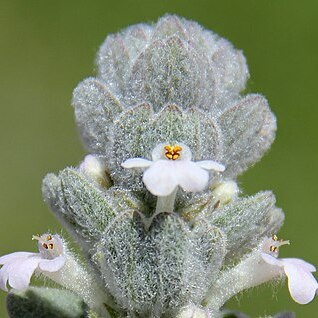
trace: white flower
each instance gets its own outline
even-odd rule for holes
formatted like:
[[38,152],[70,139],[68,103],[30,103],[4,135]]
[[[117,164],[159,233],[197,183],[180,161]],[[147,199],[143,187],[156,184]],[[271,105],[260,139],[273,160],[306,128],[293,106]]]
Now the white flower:
[[289,243],[289,241],[278,240],[276,236],[270,238],[266,237],[259,246],[250,253],[234,266],[221,272],[219,277],[214,284],[212,289],[207,295],[205,301],[210,308],[220,308],[232,297],[242,291],[259,285],[277,278],[285,274],[288,279],[288,285],[291,296],[295,301],[301,304],[308,304],[314,297],[318,288],[318,284],[312,273],[316,270],[314,266],[300,259],[290,258],[278,258],[279,247]]
[[152,153],[152,161],[141,158],[131,158],[122,163],[123,168],[148,168],[143,174],[143,181],[147,189],[153,194],[157,196],[167,196],[173,193],[175,189],[179,186],[185,191],[190,192],[198,192],[204,190],[208,184],[209,180],[209,174],[208,170],[220,171],[224,171],[225,167],[221,164],[211,160],[198,161],[196,162],[191,161],[192,154],[188,146],[182,144],[173,146],[164,144],[160,144],[155,147]]
[[33,236],[33,239],[38,240],[38,245],[39,253],[21,252],[16,252],[0,257],[0,265],[3,265],[0,271],[0,288],[5,291],[7,291],[7,282],[12,288],[20,290],[26,289],[29,285],[32,274],[36,271],[43,272],[54,272],[58,271],[63,267],[65,263],[64,248],[62,239],[57,235],[44,234],[40,236]]
[[278,250],[279,246],[290,243],[287,241],[278,241],[276,235],[272,238],[265,239],[263,246],[261,256],[264,261],[272,267],[275,267],[284,272],[288,279],[288,287],[292,298],[298,303],[302,304],[306,304],[313,300],[318,288],[318,284],[315,278],[312,273],[316,271],[316,269],[312,264],[308,263],[301,259],[293,258],[286,258],[278,259]]

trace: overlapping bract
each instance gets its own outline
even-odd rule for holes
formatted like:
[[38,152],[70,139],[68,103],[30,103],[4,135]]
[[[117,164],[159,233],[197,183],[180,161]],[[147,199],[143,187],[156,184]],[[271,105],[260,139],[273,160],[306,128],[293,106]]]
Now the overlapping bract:
[[[171,143],[177,142],[186,144],[191,150],[195,160],[213,159],[222,162],[227,167],[223,175],[229,178],[234,178],[260,159],[269,147],[274,139],[276,126],[275,119],[269,108],[266,99],[259,95],[251,95],[232,103],[220,116],[200,110],[195,107],[185,110],[176,105],[167,105],[159,113],[155,113],[152,107],[146,103],[132,107],[120,113],[115,117],[105,117],[101,104],[96,105],[95,109],[100,108],[99,116],[103,118],[102,122],[106,129],[102,130],[94,124],[95,118],[88,108],[81,108],[78,103],[77,95],[75,95],[74,103],[76,110],[82,116],[78,120],[79,126],[85,137],[90,141],[87,145],[90,150],[105,156],[108,163],[108,167],[114,182],[125,187],[136,185],[140,180],[137,175],[128,170],[124,170],[121,165],[126,159],[136,157],[145,157],[151,160],[151,153],[157,144],[164,142]],[[78,87],[84,90],[86,85]],[[105,109],[110,105],[104,104]]]
[[260,159],[274,140],[276,125],[275,118],[268,106],[266,99],[260,95],[239,96],[248,77],[247,67],[242,52],[234,49],[230,43],[211,32],[202,29],[198,24],[173,16],[166,16],[153,26],[142,24],[130,27],[119,34],[109,36],[101,47],[97,62],[99,71],[96,78],[89,78],[80,83],[74,92],[73,103],[76,119],[84,142],[89,151],[105,156],[109,162],[111,174],[115,181],[127,187],[136,176],[126,179],[132,173],[121,169],[120,164],[126,159],[132,157],[150,157],[152,149],[160,142],[182,142],[190,147],[196,161],[205,158],[219,160],[228,166],[225,175],[230,178],[234,178]]
[[154,25],[139,24],[126,29],[121,33],[109,36],[102,45],[98,55],[97,62],[99,69],[98,76],[122,102],[125,106],[131,106],[146,101],[152,104],[156,111],[166,104],[174,103],[186,108],[193,106],[207,110],[221,109],[225,107],[229,99],[238,97],[241,90],[245,89],[245,84],[248,77],[248,72],[244,57],[241,51],[236,50],[229,42],[210,31],[205,30],[197,23],[174,16],[168,16],[162,18]]
[[167,309],[175,310],[189,301],[200,302],[220,269],[225,253],[225,237],[217,227],[202,220],[192,228],[187,222],[177,215],[163,214],[158,216],[153,222],[149,230],[145,230],[140,213],[147,214],[147,209],[133,194],[126,191],[111,188],[103,193],[98,189],[97,184],[89,183],[79,171],[72,169],[66,169],[57,176],[48,175],[44,182],[43,191],[47,202],[79,242],[89,254],[94,254],[93,258],[97,269],[105,281],[105,285],[112,293],[120,305],[132,311],[145,312],[151,312],[155,310],[159,314]]
[[[86,179],[79,170],[67,168],[57,176],[49,174],[44,181],[43,191],[47,202],[85,250],[87,254],[92,256],[95,269],[103,279],[105,287],[115,298],[117,303],[123,308],[129,311],[159,316],[164,312],[176,313],[178,309],[190,302],[198,304],[204,299],[205,294],[218,276],[223,264],[230,264],[255,246],[264,235],[271,235],[277,231],[283,220],[283,213],[274,206],[275,200],[271,192],[262,192],[250,198],[239,198],[226,205],[216,208],[212,190],[208,190],[188,206],[178,209],[175,214],[161,214],[154,219],[149,230],[145,229],[142,218],[152,213],[151,207],[140,200],[140,194],[113,187],[101,191],[98,184]],[[187,218],[192,213],[192,223]]]
[[[262,192],[247,198],[234,198],[225,204],[218,202],[212,188],[219,182],[235,178],[260,159],[269,148],[275,137],[276,121],[264,97],[256,94],[240,96],[249,75],[243,54],[225,40],[195,23],[175,16],[165,16],[154,25],[142,24],[130,27],[118,34],[109,36],[101,47],[97,59],[98,73],[96,78],[89,78],[80,83],[74,91],[73,102],[76,120],[84,143],[89,152],[97,154],[106,164],[105,168],[111,180],[104,188],[77,168],[68,168],[56,175],[50,174],[44,179],[43,194],[46,201],[62,222],[83,248],[98,277],[102,277],[105,290],[113,296],[119,311],[145,316],[160,317],[164,314],[176,315],[183,306],[201,304],[206,294],[222,271],[222,265],[230,266],[257,245],[263,237],[272,235],[281,227],[284,217],[283,212],[275,206],[274,196],[269,192]],[[215,160],[225,165],[226,169],[223,173],[211,173],[209,187],[206,191],[190,196],[179,190],[173,213],[162,213],[154,217],[150,225],[146,221],[154,214],[156,198],[148,193],[142,181],[140,171],[123,169],[121,165],[126,159],[139,157],[149,159],[154,148],[161,143],[186,145],[191,151],[194,161]]]

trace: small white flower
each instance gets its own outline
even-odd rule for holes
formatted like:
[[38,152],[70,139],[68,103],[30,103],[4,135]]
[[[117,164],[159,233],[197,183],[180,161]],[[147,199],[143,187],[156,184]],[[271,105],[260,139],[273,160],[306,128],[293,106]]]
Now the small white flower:
[[224,165],[211,160],[198,161],[196,162],[191,161],[192,154],[188,146],[182,144],[173,146],[164,144],[160,144],[155,147],[152,153],[152,161],[141,158],[131,158],[122,163],[123,168],[147,168],[143,175],[143,181],[147,189],[153,194],[157,196],[169,196],[179,185],[184,191],[191,192],[198,192],[204,190],[208,184],[209,180],[209,174],[208,170],[220,171],[220,172],[225,170]]
[[315,278],[312,273],[316,271],[316,269],[312,264],[308,263],[301,259],[293,258],[286,258],[278,259],[278,252],[279,246],[290,243],[287,241],[278,241],[276,236],[272,237],[265,240],[263,245],[262,250],[261,256],[264,261],[272,267],[277,267],[287,276],[288,280],[288,287],[292,298],[298,303],[302,304],[306,304],[313,300],[318,288],[318,284]]
[[57,272],[63,267],[65,263],[64,248],[62,239],[57,235],[44,234],[40,236],[33,236],[33,239],[38,240],[38,245],[39,253],[21,252],[16,252],[0,257],[0,265],[3,265],[0,271],[0,289],[7,291],[7,282],[12,288],[20,290],[26,289],[29,285],[32,274],[36,271],[43,272]]

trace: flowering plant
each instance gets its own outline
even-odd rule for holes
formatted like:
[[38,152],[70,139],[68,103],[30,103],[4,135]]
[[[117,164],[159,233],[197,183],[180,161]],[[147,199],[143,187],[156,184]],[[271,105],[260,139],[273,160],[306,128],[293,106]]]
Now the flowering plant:
[[[73,102],[76,120],[83,142],[89,153],[77,167],[64,169],[58,174],[48,174],[43,181],[43,198],[81,248],[82,258],[70,250],[65,240],[56,234],[37,235],[39,253],[17,252],[0,257],[0,288],[6,291],[10,288],[6,303],[10,317],[179,317],[248,317],[244,314],[224,309],[226,302],[239,292],[271,280],[287,277],[291,297],[300,304],[306,304],[314,298],[318,285],[313,273],[316,267],[302,260],[293,258],[278,258],[278,249],[289,241],[279,241],[276,235],[284,220],[284,212],[275,206],[275,196],[269,191],[263,191],[251,196],[242,196],[235,181],[237,177],[262,157],[275,139],[276,121],[264,96],[256,94],[241,95],[249,75],[244,55],[224,39],[193,22],[168,14],[153,25],[139,24],[107,37],[100,49],[97,59],[98,75],[81,82],[74,91]],[[28,287],[33,274],[49,278],[65,289]],[[274,317],[291,317],[291,313],[280,313]]]

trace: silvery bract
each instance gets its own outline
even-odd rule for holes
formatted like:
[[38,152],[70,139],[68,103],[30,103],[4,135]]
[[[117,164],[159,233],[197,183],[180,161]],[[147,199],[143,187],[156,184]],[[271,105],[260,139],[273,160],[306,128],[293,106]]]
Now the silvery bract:
[[[8,294],[8,309],[11,317],[24,317],[27,308],[41,314],[37,317],[189,317],[247,317],[244,313],[223,309],[224,303],[241,291],[279,277],[287,277],[292,298],[299,303],[307,303],[312,300],[317,289],[317,283],[312,274],[314,266],[302,260],[278,258],[278,247],[289,242],[279,241],[275,235],[284,221],[284,214],[275,204],[275,196],[269,191],[262,191],[250,197],[242,196],[234,179],[260,159],[269,148],[275,137],[276,121],[264,96],[256,94],[242,95],[249,75],[245,59],[241,51],[235,49],[231,43],[191,21],[168,14],[153,25],[137,24],[106,38],[97,55],[98,76],[86,79],[75,88],[72,102],[81,137],[89,153],[78,167],[65,169],[57,174],[47,174],[43,184],[44,199],[79,245],[87,262],[83,265],[64,244],[58,254],[52,254],[56,248],[49,233],[38,237],[40,254],[35,254],[36,261],[26,277],[13,275],[12,268],[22,258],[26,265],[33,259],[25,261],[26,254],[13,253],[1,258],[0,283],[6,288],[28,283],[33,272],[46,276],[72,291],[75,295],[65,293],[64,302],[73,302],[76,308],[72,311],[67,310],[67,306],[54,304],[56,290],[31,289]],[[40,261],[55,264],[62,254],[64,264],[49,272],[37,267]],[[287,311],[274,317],[293,317]]]

